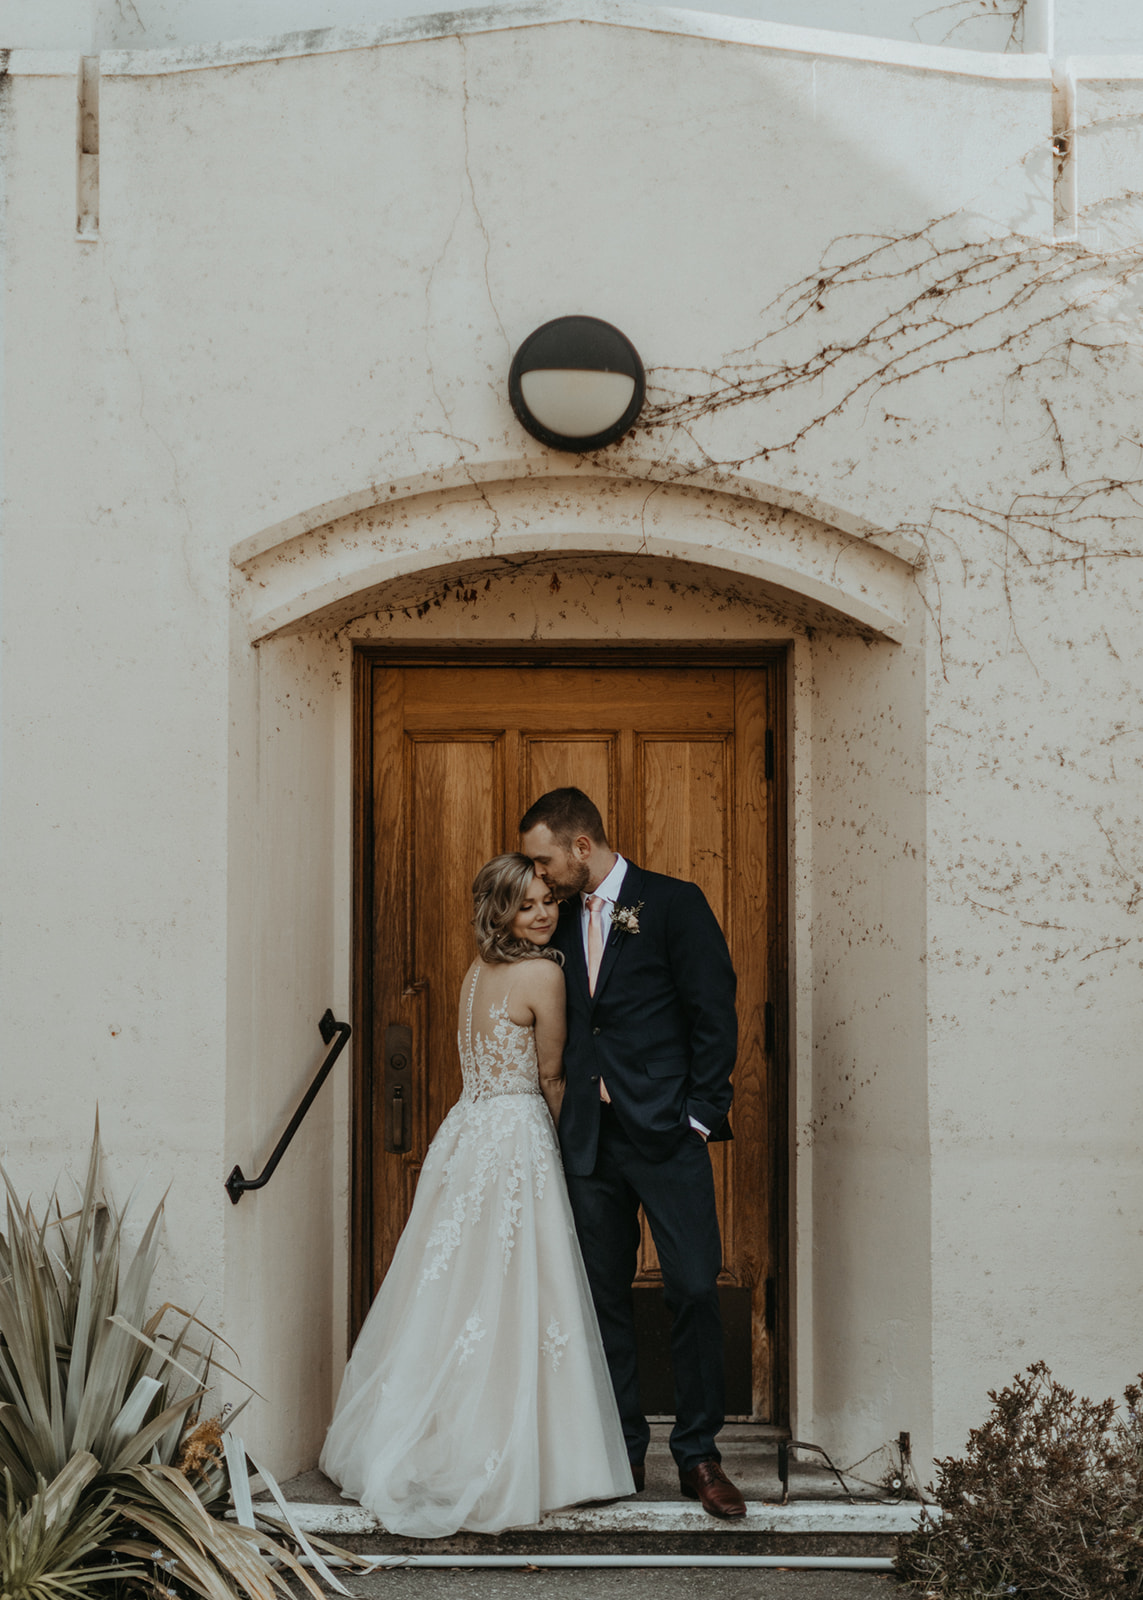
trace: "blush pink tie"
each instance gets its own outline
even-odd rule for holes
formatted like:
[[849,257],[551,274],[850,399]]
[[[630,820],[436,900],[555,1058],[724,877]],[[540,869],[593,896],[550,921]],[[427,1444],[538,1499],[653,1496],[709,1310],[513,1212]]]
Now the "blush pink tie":
[[589,993],[594,993],[603,953],[602,913],[604,902],[600,896],[589,895],[585,901],[589,914],[587,945],[587,958]]
[[[587,957],[589,992],[594,993],[603,953],[603,912],[604,900],[600,896],[590,895],[584,900],[589,913],[587,948]],[[600,1077],[599,1084],[600,1100],[610,1105],[611,1098],[604,1081]]]

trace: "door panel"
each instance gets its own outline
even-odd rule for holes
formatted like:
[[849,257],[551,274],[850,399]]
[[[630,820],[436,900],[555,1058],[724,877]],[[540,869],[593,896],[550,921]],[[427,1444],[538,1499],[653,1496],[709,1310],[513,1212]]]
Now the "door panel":
[[[406,865],[411,882],[410,977],[419,1000],[419,1026],[431,1048],[421,1078],[414,1124],[415,1149],[422,1155],[433,1133],[461,1091],[461,1070],[455,1046],[457,989],[473,954],[469,887],[477,866],[497,851],[494,809],[502,781],[499,738],[469,740],[459,737],[446,740],[418,734],[409,736],[406,759],[412,787],[410,809],[415,822]],[[453,870],[456,862],[467,864],[459,874]]]
[[[407,1215],[427,1144],[461,1088],[455,1019],[461,978],[472,956],[470,883],[482,861],[517,844],[517,820],[531,802],[549,788],[576,783],[600,805],[614,847],[643,866],[698,882],[726,933],[739,976],[740,1050],[732,1118],[735,1140],[711,1147],[724,1247],[723,1290],[749,1311],[749,1336],[736,1341],[748,1366],[737,1384],[759,1421],[774,1418],[777,1371],[766,1281],[777,1277],[782,1093],[766,1043],[766,1001],[779,1002],[783,964],[774,932],[781,924],[776,874],[777,786],[766,777],[766,742],[780,705],[780,666],[418,665],[369,660],[361,673],[362,712],[360,869],[358,1110],[362,1133],[357,1140],[355,1318],[358,1325],[386,1269]],[[385,1028],[406,1023],[413,1033],[412,1076],[394,1124],[390,1082],[382,1070]],[[653,1244],[644,1228],[636,1287],[647,1292],[661,1282]],[[406,1149],[385,1151],[385,1128],[405,1127]]]
[[513,830],[532,799],[552,789],[575,784],[593,797],[603,816],[605,827],[613,831],[615,826],[613,798],[617,787],[618,765],[618,739],[614,734],[575,739],[526,735],[521,738],[521,757],[518,782],[513,793],[513,814],[504,830],[510,848],[516,848]]
[[[637,813],[642,823],[639,860],[651,869],[698,883],[729,941],[728,888],[733,730],[686,740],[658,735],[636,737]],[[735,1272],[733,1185],[735,1144],[731,1141],[710,1146],[725,1263],[721,1283],[737,1283]],[[643,1224],[637,1285],[661,1284],[661,1274],[649,1228]]]

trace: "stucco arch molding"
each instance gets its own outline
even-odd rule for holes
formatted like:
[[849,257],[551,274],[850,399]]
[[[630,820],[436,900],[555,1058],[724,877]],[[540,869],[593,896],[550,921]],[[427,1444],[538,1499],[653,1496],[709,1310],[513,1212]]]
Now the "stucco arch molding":
[[658,558],[751,578],[848,623],[898,643],[904,636],[914,570],[908,549],[893,554],[873,537],[855,536],[795,510],[733,494],[645,481],[551,479],[470,484],[355,509],[314,527],[282,527],[280,539],[247,541],[234,552],[238,597],[252,642],[318,625],[339,625],[384,603],[385,588],[414,574],[487,571],[578,555]]

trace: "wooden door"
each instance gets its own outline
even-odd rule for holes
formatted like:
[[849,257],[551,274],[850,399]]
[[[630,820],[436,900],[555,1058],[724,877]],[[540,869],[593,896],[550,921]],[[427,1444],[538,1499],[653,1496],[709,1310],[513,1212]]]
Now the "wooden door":
[[[781,1407],[777,1304],[783,1250],[784,1096],[778,1060],[785,968],[780,868],[781,785],[774,781],[782,702],[781,663],[599,667],[571,661],[539,666],[527,662],[423,664],[363,655],[359,672],[359,856],[355,1180],[355,1327],[380,1284],[405,1221],[427,1144],[462,1087],[456,1041],[457,995],[472,953],[470,883],[481,862],[518,844],[517,821],[531,802],[547,789],[574,782],[600,805],[613,847],[638,864],[699,883],[727,935],[739,979],[740,1052],[734,1077],[733,1142],[712,1147],[724,1251],[722,1290],[728,1337],[728,1413],[777,1421]],[[656,1342],[665,1341],[660,1295],[636,1296],[649,1372]],[[654,1247],[645,1228],[636,1288],[653,1290],[660,1278]],[[673,1409],[653,1394],[644,1398],[652,1411]]]

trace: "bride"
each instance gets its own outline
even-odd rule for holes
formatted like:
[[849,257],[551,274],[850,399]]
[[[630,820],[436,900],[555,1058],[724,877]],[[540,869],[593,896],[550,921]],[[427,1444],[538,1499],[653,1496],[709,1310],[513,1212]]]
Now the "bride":
[[482,866],[473,885],[477,957],[462,982],[458,1032],[464,1089],[428,1148],[407,1226],[351,1355],[320,1461],[321,1469],[393,1533],[424,1538],[534,1524],[548,1509],[633,1493],[630,1466],[567,1197],[555,1130],[563,1095],[564,981],[559,955],[546,949],[557,922],[556,902],[526,856],[506,853]]

